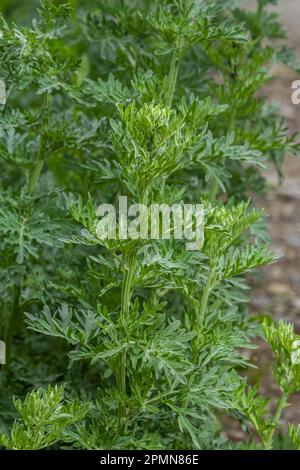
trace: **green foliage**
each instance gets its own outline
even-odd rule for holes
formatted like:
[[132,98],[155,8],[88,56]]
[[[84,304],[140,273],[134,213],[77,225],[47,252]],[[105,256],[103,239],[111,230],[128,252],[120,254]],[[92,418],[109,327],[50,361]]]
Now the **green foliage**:
[[278,328],[271,322],[265,319],[264,326],[264,333],[276,357],[275,376],[277,382],[283,393],[288,394],[288,395],[298,391],[300,388],[300,336],[295,334],[293,325],[280,321]]
[[[281,391],[281,394],[277,401],[276,409],[274,414],[272,414],[269,406],[269,398],[263,398],[259,393],[258,386],[253,387],[242,384],[236,394],[236,413],[243,422],[247,425],[247,421],[252,425],[262,442],[264,448],[269,449],[273,447],[274,433],[278,427],[280,418],[284,408],[288,406],[288,399],[290,395],[300,390],[299,373],[299,338],[294,332],[293,325],[280,320],[278,328],[270,318],[264,320],[263,324],[263,328],[266,339],[274,353],[276,358],[274,369],[274,376]],[[296,448],[299,448],[299,436],[298,427],[290,425],[289,429],[290,437]]]
[[289,434],[290,438],[294,445],[297,450],[300,450],[300,428],[299,426],[289,425]]
[[20,416],[14,423],[9,436],[3,434],[0,438],[1,445],[7,448],[17,450],[36,450],[51,446],[55,443],[62,440],[66,440],[68,428],[85,417],[87,411],[87,407],[74,401],[69,404],[64,404],[64,387],[60,386],[53,387],[49,386],[48,389],[39,389],[28,394],[23,401],[16,399],[14,401],[15,406]]
[[[265,399],[238,374],[251,365],[248,350],[255,348],[253,337],[261,330],[258,321],[249,315],[246,273],[277,260],[277,256],[270,251],[262,212],[253,207],[249,195],[265,191],[266,186],[262,171],[274,164],[281,178],[284,155],[300,151],[295,136],[290,136],[278,111],[256,93],[271,79],[270,62],[283,61],[297,69],[294,55],[283,45],[284,33],[276,15],[264,9],[268,2],[259,2],[255,13],[236,7],[236,1],[168,1],[126,0],[69,2],[43,1],[36,12],[35,2],[26,1],[26,9],[3,6],[0,29],[0,79],[5,83],[6,103],[0,106],[0,292],[1,334],[7,346],[7,363],[1,370],[0,414],[1,446],[14,449],[35,449],[66,446],[83,449],[200,449],[233,447],[223,436],[219,416],[227,412],[258,435],[264,448],[272,448],[273,436],[289,395],[299,389],[298,338],[290,325],[264,322],[264,334],[276,356],[275,377],[282,393],[273,417]],[[204,237],[194,251],[188,251],[180,239],[106,240],[99,236],[97,208],[101,203],[113,204],[124,194],[130,203],[157,204],[204,204]],[[297,448],[297,431],[291,427],[291,436]],[[250,434],[249,442],[240,446],[257,448]]]

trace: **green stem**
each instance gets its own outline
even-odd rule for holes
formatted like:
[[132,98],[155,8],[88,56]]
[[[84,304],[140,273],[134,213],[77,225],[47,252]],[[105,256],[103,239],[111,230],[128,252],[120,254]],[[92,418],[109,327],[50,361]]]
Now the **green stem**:
[[216,178],[214,177],[212,177],[209,193],[208,197],[211,202],[215,201],[216,198],[218,193],[218,183]]
[[281,415],[284,408],[286,407],[287,403],[288,395],[287,393],[283,393],[281,397],[280,397],[278,401],[276,411],[273,420],[273,426],[266,439],[264,439],[264,445],[267,450],[271,450],[273,446],[272,447],[273,441],[273,436],[275,431],[278,426]]
[[262,1],[260,0],[258,0],[257,11],[257,16],[260,17],[262,15],[264,6]]
[[[165,101],[167,106],[171,107],[172,105],[178,77],[181,56],[180,55],[180,49],[182,42],[181,38],[180,38],[177,45],[172,54],[172,56],[169,73],[168,79],[166,85]],[[164,190],[167,178],[163,178],[162,183],[162,189]]]
[[[208,197],[211,202],[215,201],[217,197],[218,193],[219,187],[217,179],[213,176],[212,175],[211,182]],[[234,109],[230,117],[229,124],[228,128],[229,132],[233,132],[236,118],[236,110]]]
[[214,268],[210,267],[209,275],[208,276],[207,281],[204,288],[201,299],[200,306],[198,321],[198,325],[197,326],[199,330],[202,329],[204,323],[205,315],[206,310],[209,297],[212,286],[214,275]]
[[71,16],[72,14],[72,18],[75,22],[77,19],[77,15],[78,1],[76,0],[70,0],[70,5],[72,9]]
[[[203,327],[207,305],[212,286],[213,281],[214,277],[214,269],[211,265],[207,281],[204,287],[202,294],[198,318],[196,318],[196,323],[195,327],[197,335],[195,339],[196,340],[194,344],[192,355],[193,355],[192,360],[195,365],[197,358],[197,348],[199,341],[199,337],[201,333]],[[192,387],[194,379],[194,375],[190,375],[188,382],[188,386],[189,390]],[[183,403],[183,408],[188,408],[188,399],[185,399]]]
[[6,363],[8,367],[10,363],[11,355],[12,345],[15,333],[16,326],[17,326],[20,314],[20,308],[19,308],[21,293],[21,286],[16,286],[18,287],[15,287],[14,299],[11,314],[9,319],[5,342],[6,348]]
[[49,106],[50,100],[50,96],[47,92],[44,97],[44,110],[43,123],[41,135],[39,148],[36,160],[32,170],[29,176],[28,183],[28,190],[29,194],[33,194],[35,192],[38,182],[44,163],[43,153],[45,148],[45,132],[48,125]]
[[168,80],[168,86],[166,96],[166,102],[167,106],[171,107],[175,90],[176,86],[176,82],[178,77],[179,67],[179,63],[176,49],[173,53],[172,58],[169,75]]
[[121,316],[123,320],[127,320],[126,319],[129,313],[130,308],[131,296],[131,290],[132,282],[135,270],[136,248],[134,248],[128,255],[126,258],[125,267],[125,273],[123,281],[122,291],[121,308]]
[[[212,176],[210,188],[208,197],[211,202],[215,201],[217,197],[218,193],[219,187],[217,179],[213,176]],[[228,130],[230,133],[233,132],[235,124],[236,116],[236,109],[233,109],[232,113],[231,113],[228,126]]]
[[30,175],[28,183],[28,190],[29,194],[33,194],[34,193],[37,186],[38,181],[43,167],[44,161],[39,159],[40,160],[37,160],[35,165]]
[[167,86],[166,95],[165,100],[166,98],[166,105],[170,107],[172,106],[173,99],[176,86],[177,82],[180,64],[181,57],[181,53],[180,50],[182,46],[182,39],[180,38],[176,47],[173,52],[171,62],[169,74],[168,79],[166,86]]
[[[130,307],[131,303],[133,279],[136,271],[137,253],[137,246],[136,244],[126,256],[124,265],[125,269],[123,280],[121,298],[121,318],[125,334],[126,334],[127,323],[130,313]],[[120,353],[120,355],[117,373],[117,386],[120,398],[119,404],[118,425],[119,434],[123,434],[126,429],[127,406],[126,405],[126,362],[127,356],[126,349]],[[148,191],[146,187],[142,200],[143,205],[147,205],[148,195]],[[143,220],[141,220],[141,225],[143,224]]]
[[[132,281],[135,273],[136,257],[136,248],[129,253],[125,262],[125,272],[123,280],[121,299],[121,316],[124,327],[126,327],[126,322],[130,313],[130,309],[132,285]],[[119,408],[119,433],[123,434],[126,427],[126,350],[121,352],[119,360],[117,375],[117,386],[120,397]]]

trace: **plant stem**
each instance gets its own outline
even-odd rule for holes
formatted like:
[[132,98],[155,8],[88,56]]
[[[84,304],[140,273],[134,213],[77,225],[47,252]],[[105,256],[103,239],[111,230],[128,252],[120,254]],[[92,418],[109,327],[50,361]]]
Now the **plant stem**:
[[[218,190],[219,188],[217,179],[213,176],[212,176],[210,188],[208,196],[209,201],[213,202],[214,201],[216,200],[218,194]],[[236,115],[236,110],[233,110],[230,117],[229,124],[228,128],[229,132],[233,132],[235,123]]]
[[286,407],[287,403],[288,395],[287,393],[283,393],[281,397],[280,397],[278,401],[276,411],[273,420],[273,424],[272,428],[267,437],[267,439],[264,439],[264,445],[266,449],[267,450],[268,450],[272,449],[273,437],[275,431],[279,423],[280,418],[283,410]]
[[[196,320],[196,330],[197,334],[196,338],[196,345],[203,327],[207,305],[213,281],[214,275],[214,269],[211,265],[210,270],[202,295],[200,305],[199,316]],[[188,382],[188,388],[191,388],[194,380],[194,375],[190,375]],[[192,362],[195,364],[197,360],[196,353],[196,349],[194,346],[192,354],[193,356]],[[183,403],[183,408],[188,408],[188,399],[185,399]]]
[[123,320],[127,320],[126,319],[129,313],[130,308],[131,294],[131,289],[132,281],[134,274],[135,270],[136,252],[136,247],[127,255],[125,265],[125,273],[123,281],[122,291],[121,308],[121,315]]
[[181,38],[180,38],[176,47],[173,52],[171,62],[170,68],[167,85],[166,96],[166,105],[170,107],[172,106],[173,99],[176,86],[178,77],[180,63],[181,57],[180,53],[180,49],[182,46],[182,42]]
[[[126,334],[127,323],[130,312],[130,308],[132,293],[132,287],[134,275],[135,275],[137,258],[137,244],[125,255],[125,271],[123,279],[121,298],[121,318],[125,334]],[[118,427],[119,433],[123,434],[126,429],[126,417],[127,413],[126,406],[126,363],[127,353],[125,349],[120,354],[117,372],[117,385],[120,398],[119,404]],[[142,204],[146,206],[148,198],[148,189],[146,188],[143,195]],[[141,227],[143,224],[143,217],[141,220]]]
[[6,348],[6,365],[9,366],[10,362],[12,346],[12,344],[15,332],[15,329],[19,319],[20,311],[19,306],[21,294],[21,286],[16,286],[15,288],[14,299],[11,314],[9,319],[5,342]]
[[218,183],[216,178],[214,177],[212,177],[212,179],[210,187],[209,195],[208,198],[210,199],[208,200],[213,202],[216,198],[218,193]]
[[175,90],[177,78],[178,76],[179,67],[179,63],[176,50],[174,50],[172,57],[172,59],[170,69],[168,80],[168,86],[166,96],[166,102],[167,106],[171,107]]
[[[121,316],[124,327],[126,327],[126,322],[130,313],[130,308],[132,284],[133,277],[135,272],[136,258],[136,247],[126,256],[125,267],[125,272],[123,280],[121,299]],[[117,374],[117,384],[120,397],[119,408],[119,422],[118,426],[120,435],[124,433],[126,425],[126,350],[120,353],[120,357]]]
[[262,1],[260,0],[258,0],[257,11],[257,16],[260,17],[262,15],[264,6]]
[[32,170],[29,176],[28,183],[28,190],[29,194],[33,194],[35,192],[40,175],[44,164],[43,153],[45,146],[45,131],[48,125],[48,118],[49,110],[50,96],[47,92],[44,97],[44,111],[42,131],[41,133],[39,149],[38,151],[36,160]]
[[78,1],[76,0],[70,0],[70,5],[72,10],[71,13],[72,18],[75,22],[77,19],[77,10],[78,6],[77,5]]
[[43,160],[39,159],[37,159],[36,163],[30,175],[28,183],[28,190],[29,194],[33,194],[35,191],[43,166],[44,163]]
[[204,320],[205,318],[205,314],[209,297],[211,289],[214,276],[214,269],[211,265],[210,269],[206,284],[203,291],[201,299],[200,306],[198,321],[198,325],[197,326],[199,330],[203,327]]

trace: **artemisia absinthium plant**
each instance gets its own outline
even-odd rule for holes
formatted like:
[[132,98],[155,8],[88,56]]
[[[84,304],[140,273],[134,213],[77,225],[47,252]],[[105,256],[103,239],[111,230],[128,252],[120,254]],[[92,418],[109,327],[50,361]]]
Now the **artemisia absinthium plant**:
[[[289,323],[277,326],[265,319],[264,334],[276,356],[275,377],[282,393],[274,414],[269,410],[265,399],[238,374],[251,365],[243,351],[256,347],[253,339],[261,329],[258,321],[248,316],[246,273],[277,259],[269,250],[263,213],[251,206],[250,193],[266,190],[262,169],[274,164],[282,177],[281,166],[285,154],[300,151],[294,136],[289,136],[279,113],[263,98],[257,98],[257,91],[271,79],[271,62],[282,61],[297,69],[293,53],[284,43],[285,33],[276,15],[267,11],[268,1],[258,1],[256,12],[235,7],[236,2],[130,0],[63,2],[44,0],[37,9],[34,1],[15,6],[13,0],[3,2],[3,16],[0,23],[0,78],[5,86],[0,118],[1,205],[0,210],[1,270],[1,333],[7,349],[6,363],[1,370],[1,446],[13,449],[33,449],[71,447],[86,449],[205,449],[234,448],[224,437],[219,417],[225,414],[233,415],[249,430],[248,448],[271,448],[281,414],[291,394],[300,389],[299,340]],[[101,202],[115,204],[119,196],[127,196],[130,203],[159,204],[202,203],[205,209],[203,245],[193,251],[186,250],[183,240],[103,240],[97,235],[97,207]],[[295,446],[299,447],[299,430],[291,426],[290,433]]]

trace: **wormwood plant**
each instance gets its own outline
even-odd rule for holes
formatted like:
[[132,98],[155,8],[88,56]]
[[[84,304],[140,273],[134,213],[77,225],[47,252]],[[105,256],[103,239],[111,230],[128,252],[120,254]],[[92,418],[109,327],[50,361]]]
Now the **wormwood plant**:
[[[11,18],[10,3],[4,6],[0,24],[0,78],[6,89],[0,116],[0,158],[1,327],[7,350],[7,364],[1,369],[1,446],[14,449],[34,449],[67,446],[84,449],[183,449],[234,448],[222,432],[221,415],[233,415],[249,433],[248,448],[272,448],[274,435],[290,395],[299,390],[299,340],[291,325],[281,322],[277,328],[269,319],[264,322],[263,331],[276,357],[275,375],[281,394],[275,412],[267,408],[267,398],[260,397],[257,385],[253,387],[239,373],[252,364],[244,351],[255,347],[254,337],[261,331],[259,322],[249,315],[245,274],[277,259],[269,249],[264,213],[252,207],[251,193],[266,190],[261,170],[274,164],[281,178],[284,154],[299,152],[296,136],[290,136],[277,110],[256,93],[271,79],[271,64],[280,60],[297,69],[294,53],[283,42],[285,35],[276,15],[268,12],[266,1],[259,1],[254,13],[236,7],[234,1],[130,1],[60,2],[43,0],[36,13],[34,2]],[[97,206],[102,203],[115,204],[119,196],[127,196],[130,203],[155,204],[204,204],[204,239],[190,252],[181,239],[105,239],[99,236]],[[291,440],[299,449],[299,429],[290,427]],[[140,227],[147,221],[145,214],[140,214]]]

